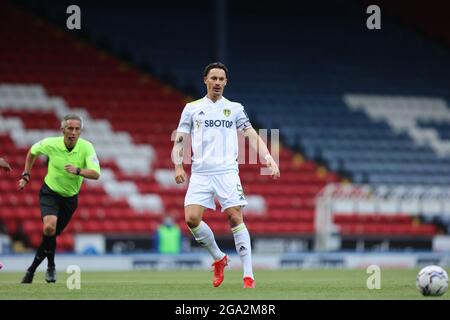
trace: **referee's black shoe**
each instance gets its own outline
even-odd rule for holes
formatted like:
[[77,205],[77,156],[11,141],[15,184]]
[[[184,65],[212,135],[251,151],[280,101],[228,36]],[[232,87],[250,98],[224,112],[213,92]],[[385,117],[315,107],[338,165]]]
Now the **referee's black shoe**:
[[23,278],[21,282],[23,284],[31,284],[33,280],[34,276],[34,272],[28,271],[27,271]]
[[46,272],[45,279],[47,283],[55,283],[56,281],[56,271],[54,267],[53,268],[49,267]]

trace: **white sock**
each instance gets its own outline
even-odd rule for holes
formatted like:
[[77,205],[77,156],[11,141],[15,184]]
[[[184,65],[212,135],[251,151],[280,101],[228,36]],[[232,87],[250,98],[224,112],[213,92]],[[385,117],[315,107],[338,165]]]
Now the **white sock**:
[[241,224],[231,229],[233,233],[235,244],[236,250],[241,260],[243,267],[243,277],[249,277],[254,278],[252,267],[251,245],[250,236],[248,231],[244,223]]
[[194,237],[196,241],[210,253],[214,260],[220,260],[226,255],[219,248],[215,240],[214,235],[212,231],[208,225],[202,220],[198,226],[190,230]]

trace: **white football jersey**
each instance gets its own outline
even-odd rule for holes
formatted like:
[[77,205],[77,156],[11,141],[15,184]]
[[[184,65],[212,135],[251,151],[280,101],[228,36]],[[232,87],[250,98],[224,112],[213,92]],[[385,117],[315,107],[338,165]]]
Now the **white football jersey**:
[[192,172],[205,175],[221,174],[233,171],[238,172],[238,143],[237,130],[243,130],[251,126],[248,116],[240,103],[232,102],[223,97],[215,103],[206,97],[187,104],[182,113],[177,132],[191,133],[192,149],[193,153],[192,160]]

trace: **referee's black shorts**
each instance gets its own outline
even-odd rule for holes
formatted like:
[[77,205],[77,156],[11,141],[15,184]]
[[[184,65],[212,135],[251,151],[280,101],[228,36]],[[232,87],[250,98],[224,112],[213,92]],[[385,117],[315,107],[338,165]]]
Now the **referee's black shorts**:
[[56,215],[57,217],[56,235],[60,234],[68,224],[73,214],[77,208],[78,200],[78,194],[70,197],[64,197],[60,195],[52,190],[44,183],[41,188],[39,193],[40,205],[42,219],[48,215]]

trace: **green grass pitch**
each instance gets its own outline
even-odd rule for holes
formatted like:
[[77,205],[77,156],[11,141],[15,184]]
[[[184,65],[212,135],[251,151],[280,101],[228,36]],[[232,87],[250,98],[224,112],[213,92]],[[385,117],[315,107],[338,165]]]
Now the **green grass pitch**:
[[365,269],[351,270],[340,269],[290,270],[257,270],[255,274],[257,285],[256,289],[242,289],[241,272],[236,270],[226,270],[224,283],[218,288],[213,288],[211,281],[212,272],[183,270],[179,271],[144,271],[122,272],[81,272],[81,289],[69,290],[66,285],[69,274],[59,271],[57,284],[45,284],[43,273],[36,273],[34,283],[26,285],[20,284],[23,273],[0,271],[0,299],[121,299],[178,300],[255,300],[263,299],[272,300],[376,299],[401,299],[450,299],[449,292],[440,297],[422,297],[415,286],[415,279],[418,269],[381,269],[381,289],[369,290],[365,284],[369,276]]

